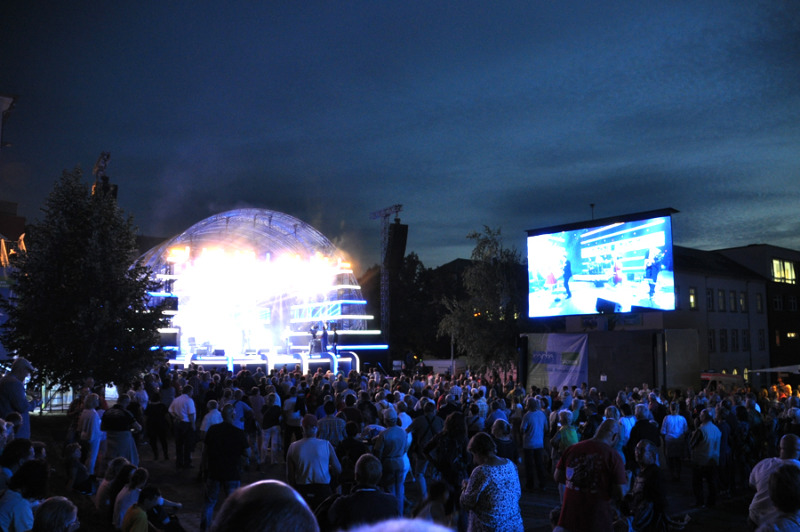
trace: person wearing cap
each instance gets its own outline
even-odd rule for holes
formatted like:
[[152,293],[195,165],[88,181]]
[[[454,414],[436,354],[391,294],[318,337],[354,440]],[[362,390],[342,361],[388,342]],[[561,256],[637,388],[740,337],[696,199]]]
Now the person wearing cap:
[[318,420],[313,414],[306,414],[301,421],[301,426],[303,437],[289,446],[287,453],[287,479],[290,485],[297,490],[313,510],[332,493],[331,483],[332,475],[338,475],[342,469],[333,447],[329,441],[317,438]]
[[410,469],[410,463],[407,453],[411,437],[398,424],[398,416],[394,408],[389,407],[384,412],[384,424],[387,428],[375,438],[374,449],[375,456],[380,459],[383,470],[383,474],[380,485],[397,498],[398,515],[402,516],[404,509],[404,480]]
[[18,438],[30,438],[30,423],[29,412],[36,406],[27,400],[24,383],[25,379],[32,374],[35,370],[31,363],[23,357],[15,359],[9,372],[0,379],[0,418],[4,418],[13,411],[19,413],[22,418],[22,422],[14,435]]

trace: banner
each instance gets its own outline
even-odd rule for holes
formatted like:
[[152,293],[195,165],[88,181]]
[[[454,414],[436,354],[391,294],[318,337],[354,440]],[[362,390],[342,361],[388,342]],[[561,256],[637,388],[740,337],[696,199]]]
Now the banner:
[[563,386],[580,386],[582,382],[588,381],[588,334],[528,334],[528,376],[527,383],[528,387],[532,386],[554,388],[559,389]]

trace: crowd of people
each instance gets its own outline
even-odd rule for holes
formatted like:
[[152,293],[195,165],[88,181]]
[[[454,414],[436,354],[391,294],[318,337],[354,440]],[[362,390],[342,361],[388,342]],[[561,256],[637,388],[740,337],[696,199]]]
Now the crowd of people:
[[[200,529],[227,531],[246,524],[250,530],[348,530],[382,523],[387,530],[413,519],[414,530],[523,531],[520,503],[522,491],[558,493],[559,505],[550,516],[554,530],[665,530],[686,524],[668,513],[669,486],[688,481],[682,466],[691,464],[691,484],[698,508],[714,506],[720,497],[755,491],[749,511],[750,527],[761,530],[789,530],[800,522],[800,396],[781,383],[758,393],[741,390],[658,390],[645,385],[609,395],[586,384],[552,389],[527,388],[497,375],[386,374],[350,371],[347,375],[318,370],[308,374],[286,367],[267,375],[262,368],[234,373],[215,368],[174,369],[164,363],[123,389],[112,406],[89,377],[67,412],[70,421],[62,458],[69,494],[90,498],[107,529],[182,531],[181,502],[168,501],[149,480],[147,461],[172,460],[176,470],[192,470],[204,485]],[[45,446],[31,441],[27,409],[19,401],[20,387],[33,368],[26,359],[17,359],[0,384],[0,530],[78,530],[77,507],[66,497],[49,497]],[[283,466],[286,482],[270,479],[243,485],[244,472],[262,471]],[[412,500],[405,493],[406,483],[414,481],[419,498]]]

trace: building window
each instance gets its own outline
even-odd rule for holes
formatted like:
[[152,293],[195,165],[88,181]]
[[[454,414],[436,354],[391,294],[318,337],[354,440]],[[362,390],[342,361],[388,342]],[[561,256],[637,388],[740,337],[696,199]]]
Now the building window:
[[729,292],[729,306],[730,312],[736,312],[737,308],[737,297],[736,292],[732,290],[732,291]]
[[743,351],[748,351],[751,349],[750,342],[749,330],[744,328],[741,332],[742,346]]
[[689,287],[689,306],[690,310],[697,310],[698,308],[697,291],[696,287]]
[[714,329],[709,329],[708,332],[708,353],[712,353],[716,351],[716,333]]
[[782,295],[778,294],[773,296],[773,310],[778,311],[782,311],[783,309],[783,299]]
[[757,294],[756,295],[756,309],[758,313],[763,313],[764,309],[764,307],[763,294],[759,293]]
[[718,293],[718,305],[719,311],[725,311],[726,307],[726,298],[725,291],[719,288]]
[[788,297],[787,295],[787,302],[788,310],[794,312],[798,311],[797,310],[797,297],[793,295],[789,295]]
[[794,263],[792,262],[779,259],[773,259],[772,271],[773,277],[773,281],[781,283],[794,284],[796,283]]
[[713,289],[707,287],[706,292],[707,310],[710,311],[714,311],[714,296]]
[[719,351],[723,353],[728,352],[728,337],[726,329],[720,329],[719,334]]
[[730,332],[730,348],[731,352],[739,352],[739,343],[738,330],[733,328]]
[[741,312],[746,312],[747,310],[747,294],[744,292],[740,292],[739,297],[739,308]]

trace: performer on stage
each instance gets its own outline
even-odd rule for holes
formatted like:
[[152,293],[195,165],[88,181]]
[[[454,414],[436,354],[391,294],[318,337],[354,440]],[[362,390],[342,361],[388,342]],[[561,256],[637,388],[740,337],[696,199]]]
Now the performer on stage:
[[645,256],[645,273],[644,278],[648,281],[649,287],[649,296],[651,299],[654,297],[657,280],[661,267],[661,262],[664,256],[664,252],[658,248],[653,248],[648,250]]
[[565,299],[571,298],[571,293],[569,285],[569,281],[572,276],[571,264],[567,257],[566,253],[562,259],[563,283],[567,294]]

